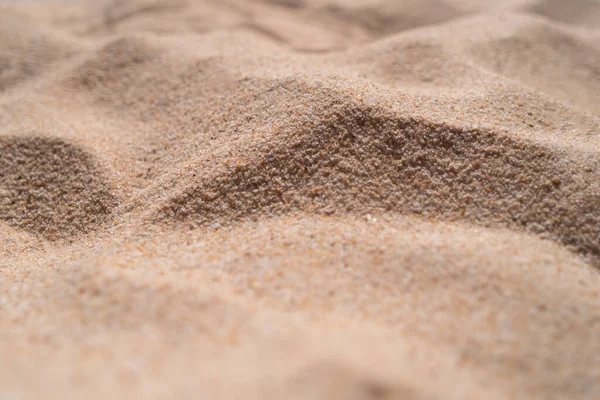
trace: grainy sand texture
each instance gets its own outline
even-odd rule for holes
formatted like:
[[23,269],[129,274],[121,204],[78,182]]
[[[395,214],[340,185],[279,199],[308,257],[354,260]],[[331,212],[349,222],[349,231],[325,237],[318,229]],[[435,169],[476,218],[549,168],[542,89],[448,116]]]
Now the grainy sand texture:
[[600,1],[582,0],[86,0],[0,3],[0,399],[272,399],[427,400],[600,399]]

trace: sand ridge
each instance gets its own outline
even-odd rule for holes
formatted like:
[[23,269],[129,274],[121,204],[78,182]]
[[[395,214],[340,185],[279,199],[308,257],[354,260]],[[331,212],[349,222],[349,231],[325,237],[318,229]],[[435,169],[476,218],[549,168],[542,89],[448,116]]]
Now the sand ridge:
[[589,1],[518,0],[500,3],[483,0],[263,0],[105,0],[70,2],[0,4],[0,355],[8,362],[0,366],[0,393],[18,398],[57,397],[210,398],[471,399],[588,399],[600,396],[600,135],[600,91],[599,2]]

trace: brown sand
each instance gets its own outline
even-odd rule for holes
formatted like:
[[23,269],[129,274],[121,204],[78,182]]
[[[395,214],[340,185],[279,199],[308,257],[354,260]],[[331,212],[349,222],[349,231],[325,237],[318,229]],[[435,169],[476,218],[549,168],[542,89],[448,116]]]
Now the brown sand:
[[92,0],[85,2],[0,4],[0,395],[1,399],[74,398],[420,399],[600,399],[600,3],[590,0],[253,0]]

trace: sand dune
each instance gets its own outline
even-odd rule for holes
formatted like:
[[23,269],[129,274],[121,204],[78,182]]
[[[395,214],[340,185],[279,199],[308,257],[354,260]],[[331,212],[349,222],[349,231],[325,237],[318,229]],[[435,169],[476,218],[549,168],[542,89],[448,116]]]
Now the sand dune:
[[38,137],[1,137],[0,142],[0,150],[3,155],[0,161],[0,167],[3,173],[0,179],[3,189],[3,196],[0,214],[8,223],[51,238],[57,235],[64,236],[95,229],[103,217],[109,215],[115,203],[114,198],[101,175],[96,169],[90,156],[78,148],[60,140]]
[[554,20],[576,25],[581,25],[593,28],[597,26],[597,20],[600,15],[600,7],[596,1],[576,0],[573,5],[569,7],[565,7],[561,1],[557,0],[546,0],[541,2],[534,2],[525,9],[547,17]]
[[21,15],[3,10],[0,20],[0,90],[4,90],[34,77],[45,70],[49,64],[73,54],[77,48],[76,42],[65,35],[61,35],[51,29],[40,29]]
[[55,397],[369,399],[589,399],[600,397],[600,176],[600,3],[593,1],[514,0],[501,3],[481,0],[374,1],[326,0],[109,0],[69,2],[20,2],[0,5],[0,356],[0,394],[20,398]]

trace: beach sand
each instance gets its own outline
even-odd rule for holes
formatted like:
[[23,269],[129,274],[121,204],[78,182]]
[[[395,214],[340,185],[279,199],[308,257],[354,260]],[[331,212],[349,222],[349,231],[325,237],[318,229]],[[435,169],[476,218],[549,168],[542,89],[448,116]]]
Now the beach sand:
[[0,397],[4,399],[73,398],[182,399],[600,399],[600,3],[592,0],[197,0],[0,2]]

